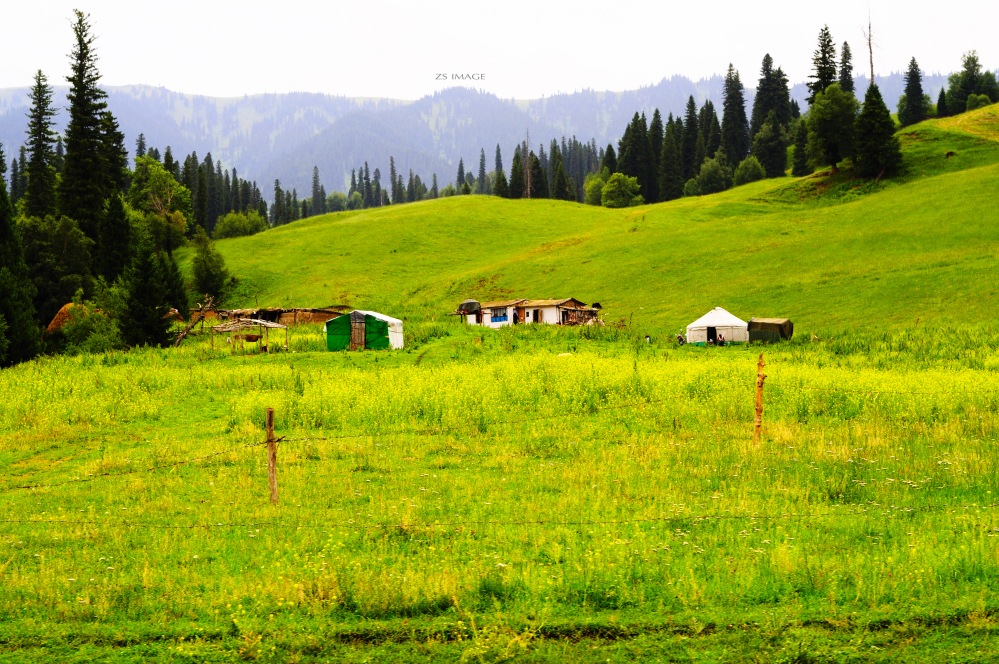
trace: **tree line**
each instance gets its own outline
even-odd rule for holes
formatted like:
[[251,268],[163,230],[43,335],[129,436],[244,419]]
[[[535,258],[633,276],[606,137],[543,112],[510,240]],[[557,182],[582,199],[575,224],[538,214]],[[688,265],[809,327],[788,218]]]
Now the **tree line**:
[[[102,91],[89,16],[74,10],[68,121],[63,137],[54,132],[53,90],[43,72],[36,72],[31,90],[26,141],[11,162],[8,194],[6,157],[0,144],[0,366],[21,362],[40,353],[64,349],[103,350],[167,342],[171,308],[186,318],[190,307],[189,286],[173,258],[173,249],[191,240],[199,247],[194,262],[194,289],[217,296],[229,284],[223,261],[208,237],[224,228],[231,217],[266,217],[267,207],[256,186],[223,169],[208,155],[201,163],[193,153],[178,163],[168,146],[162,156],[155,147],[147,150],[143,134],[137,140],[134,168],[130,168],[124,137]],[[60,334],[43,338],[42,329],[70,302],[69,323]]]

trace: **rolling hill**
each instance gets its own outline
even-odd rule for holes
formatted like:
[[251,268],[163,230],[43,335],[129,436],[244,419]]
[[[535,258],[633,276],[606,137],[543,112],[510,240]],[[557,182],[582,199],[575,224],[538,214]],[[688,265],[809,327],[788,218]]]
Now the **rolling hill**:
[[469,196],[311,218],[253,236],[217,243],[241,285],[233,304],[316,306],[339,303],[410,317],[442,316],[467,296],[486,299],[509,295],[539,297],[571,296],[603,304],[605,320],[631,319],[648,328],[673,331],[714,306],[722,306],[741,316],[788,316],[808,329],[829,331],[855,326],[875,328],[989,319],[999,296],[993,277],[999,248],[992,206],[999,174],[998,105],[953,118],[929,121],[902,131],[906,173],[891,182],[871,183],[850,179],[850,172],[761,181],[711,196],[618,210],[545,200],[506,200],[482,196]]

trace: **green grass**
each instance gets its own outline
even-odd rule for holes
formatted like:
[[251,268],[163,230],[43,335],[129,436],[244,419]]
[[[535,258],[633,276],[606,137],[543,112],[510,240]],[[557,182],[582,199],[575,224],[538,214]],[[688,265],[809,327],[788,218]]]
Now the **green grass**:
[[999,304],[993,275],[997,249],[992,215],[999,158],[997,144],[969,131],[991,132],[994,109],[990,107],[961,116],[960,130],[951,128],[958,119],[933,120],[902,131],[906,173],[897,180],[873,185],[852,179],[849,169],[835,176],[766,180],[717,195],[617,211],[551,201],[513,201],[471,196],[313,218],[247,238],[219,242],[220,250],[243,285],[234,304],[268,306],[320,306],[338,302],[414,319],[442,316],[465,298],[573,296],[603,304],[607,320],[626,318],[644,329],[674,332],[709,309],[720,305],[741,316],[785,316],[812,328],[880,327],[986,319]]
[[[999,579],[999,327],[993,324],[995,236],[990,220],[999,151],[963,122],[958,130],[927,122],[904,133],[907,171],[899,180],[858,188],[847,174],[758,183],[717,196],[620,211],[556,203],[467,197],[309,220],[249,238],[218,243],[241,279],[243,303],[312,305],[346,302],[408,317],[404,351],[327,354],[320,325],[293,327],[289,353],[243,355],[196,335],[179,348],[46,358],[0,372],[0,623],[0,661],[550,662],[699,661],[737,662],[983,661],[996,651]],[[467,295],[571,295],[604,303],[610,319],[630,318],[629,327],[473,329],[441,314]],[[743,315],[788,314],[797,322],[794,341],[771,347],[677,348],[666,334],[717,304]],[[269,504],[262,424],[265,407],[277,410],[280,504]],[[759,352],[767,361],[763,437],[753,443],[754,387]]]

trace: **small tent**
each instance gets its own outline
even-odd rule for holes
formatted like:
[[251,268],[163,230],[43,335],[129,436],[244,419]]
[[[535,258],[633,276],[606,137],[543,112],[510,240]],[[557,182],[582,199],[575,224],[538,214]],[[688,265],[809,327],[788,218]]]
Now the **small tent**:
[[357,310],[328,321],[325,327],[327,338],[327,350],[332,351],[372,349],[402,349],[404,344],[403,321],[376,312]]
[[788,340],[792,338],[793,334],[793,323],[789,319],[783,318],[754,318],[749,319],[748,328],[749,340],[767,343],[776,343],[782,340]]
[[720,307],[717,307],[687,326],[686,343],[702,344],[715,343],[719,335],[727,342],[748,342],[749,338],[747,323]]

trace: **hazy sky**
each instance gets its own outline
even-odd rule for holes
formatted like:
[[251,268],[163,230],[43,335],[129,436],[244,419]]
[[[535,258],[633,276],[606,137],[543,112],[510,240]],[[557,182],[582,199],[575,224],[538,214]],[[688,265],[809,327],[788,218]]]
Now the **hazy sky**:
[[158,3],[99,0],[5,0],[2,12],[3,51],[0,87],[29,86],[33,72],[41,67],[53,84],[64,84],[71,42],[70,22],[74,6],[90,14],[97,40],[104,85],[144,83],[183,92],[220,96],[297,91],[413,99],[457,83],[453,74],[482,74],[485,79],[470,84],[503,97],[527,98],[582,89],[634,89],[677,73],[696,79],[724,71],[731,60],[741,72],[745,84],[753,87],[763,53],[769,52],[794,83],[806,79],[819,28],[827,22],[837,45],[846,39],[852,46],[857,74],[869,71],[862,31],[870,9],[876,41],[875,70],[880,75],[903,69],[913,55],[926,72],[957,70],[962,52],[977,48],[985,68],[999,68],[999,43],[994,34],[999,11],[994,0],[923,1],[843,0],[836,2],[666,2],[475,0],[422,2],[281,0],[228,2],[180,0]]

